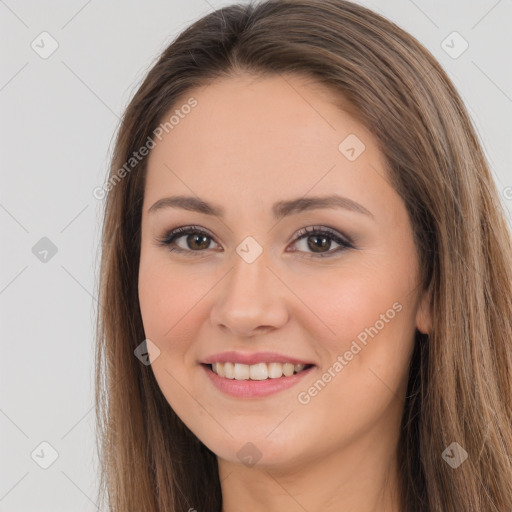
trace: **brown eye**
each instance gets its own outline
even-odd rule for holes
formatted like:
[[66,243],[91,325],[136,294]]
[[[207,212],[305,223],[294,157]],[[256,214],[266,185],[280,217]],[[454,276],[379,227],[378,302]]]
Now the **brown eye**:
[[331,244],[331,240],[327,237],[323,235],[309,235],[306,239],[308,242],[308,247],[314,252],[324,252],[320,249],[329,249]]
[[199,234],[190,234],[188,235],[183,235],[174,239],[177,240],[184,237],[186,244],[190,249],[195,250],[207,249],[210,244],[210,240],[207,235]]
[[[296,245],[304,240],[303,248],[300,248],[299,252],[305,252],[307,257],[329,257],[338,252],[354,247],[349,240],[345,240],[339,235],[332,231],[317,227],[310,228],[305,228],[298,233],[298,237],[294,245]],[[329,251],[331,247],[333,242],[340,246]]]
[[158,241],[162,245],[168,246],[170,251],[186,253],[187,252],[195,255],[204,251],[210,248],[213,238],[205,232],[195,227],[191,226],[192,227],[181,227],[171,231],[162,239]]

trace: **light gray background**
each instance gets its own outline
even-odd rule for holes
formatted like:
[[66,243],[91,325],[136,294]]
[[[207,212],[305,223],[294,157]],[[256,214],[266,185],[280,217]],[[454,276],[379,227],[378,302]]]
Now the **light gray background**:
[[[1,361],[0,431],[1,435],[0,512],[39,511],[95,511],[97,465],[94,440],[93,377],[95,290],[100,223],[101,202],[91,195],[94,188],[103,184],[118,118],[152,63],[172,39],[190,23],[213,9],[233,2],[212,0],[92,1],[45,2],[8,0],[0,1],[1,67],[0,75],[1,171],[0,219],[1,233],[0,297],[2,354]],[[510,219],[512,212],[511,132],[512,92],[510,22],[512,18],[512,0],[425,0],[364,1],[359,2],[390,18],[420,40],[441,62],[465,100],[483,143]],[[49,32],[60,46],[51,56],[44,60],[30,46],[43,30]],[[470,44],[468,50],[454,60],[440,45],[455,30]],[[59,251],[44,263],[32,253],[32,248],[42,237],[48,237]],[[42,469],[36,461],[50,460],[50,449],[40,443],[47,441],[59,455],[49,469]]]

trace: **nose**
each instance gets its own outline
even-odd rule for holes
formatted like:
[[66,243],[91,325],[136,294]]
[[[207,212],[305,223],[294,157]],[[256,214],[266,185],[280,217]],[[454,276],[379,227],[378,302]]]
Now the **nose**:
[[253,263],[248,263],[235,253],[233,268],[217,287],[218,294],[211,312],[211,319],[213,326],[230,332],[233,336],[248,337],[261,333],[270,332],[281,327],[286,324],[289,315],[286,294],[290,292],[288,290],[269,267],[267,259],[261,254]]

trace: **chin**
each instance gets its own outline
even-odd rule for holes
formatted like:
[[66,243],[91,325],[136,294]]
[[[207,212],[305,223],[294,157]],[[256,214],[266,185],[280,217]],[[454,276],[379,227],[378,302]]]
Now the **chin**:
[[273,422],[271,427],[269,421],[269,427],[260,425],[259,428],[251,428],[248,424],[246,429],[228,429],[233,438],[227,434],[213,438],[210,433],[205,435],[195,433],[201,441],[214,453],[220,458],[230,463],[263,469],[268,469],[296,464],[298,452],[297,447],[304,443],[304,435],[296,439],[287,432],[280,432],[279,435],[272,431],[277,423]]

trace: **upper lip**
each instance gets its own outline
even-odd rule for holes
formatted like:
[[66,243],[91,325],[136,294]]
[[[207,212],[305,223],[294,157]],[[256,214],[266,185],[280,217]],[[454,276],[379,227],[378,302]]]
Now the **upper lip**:
[[310,365],[314,364],[312,362],[273,352],[258,352],[248,353],[233,351],[228,351],[209,356],[202,361],[203,364],[211,364],[219,362],[223,363],[228,362],[250,365],[261,363],[268,363],[275,362],[285,364],[283,363],[288,363]]

